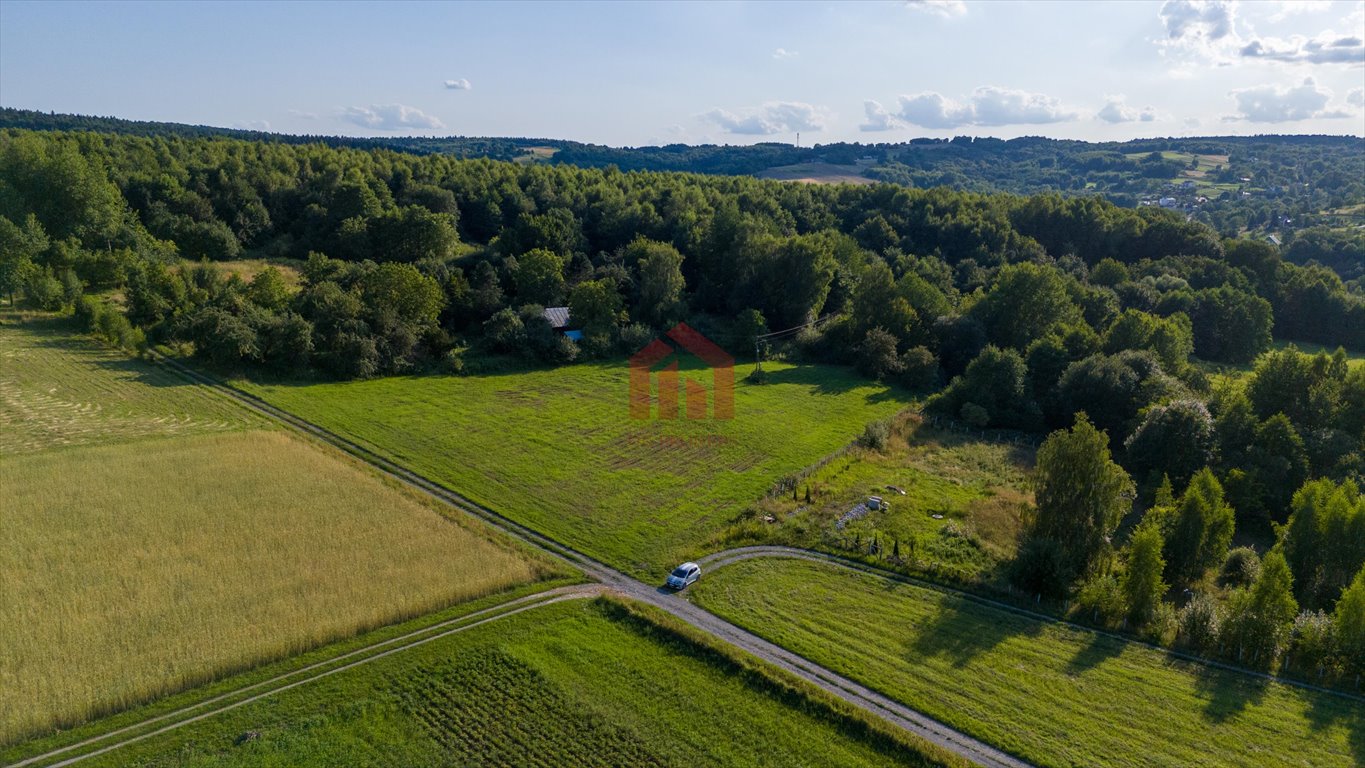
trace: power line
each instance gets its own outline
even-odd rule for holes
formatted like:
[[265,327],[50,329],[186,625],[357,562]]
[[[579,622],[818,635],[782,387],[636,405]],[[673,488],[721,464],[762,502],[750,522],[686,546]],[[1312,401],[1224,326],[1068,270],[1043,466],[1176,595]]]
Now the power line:
[[762,373],[762,354],[763,342],[792,335],[804,329],[818,325],[834,316],[832,313],[803,324],[790,328],[755,336],[755,373]]

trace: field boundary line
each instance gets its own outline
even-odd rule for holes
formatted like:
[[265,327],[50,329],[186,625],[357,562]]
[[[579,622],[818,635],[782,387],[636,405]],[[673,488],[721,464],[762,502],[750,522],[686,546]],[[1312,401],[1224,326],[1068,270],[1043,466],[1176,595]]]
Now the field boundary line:
[[741,561],[766,557],[804,560],[826,563],[873,576],[950,595],[1040,621],[1102,636],[1150,649],[1188,662],[1315,692],[1333,695],[1351,701],[1365,703],[1365,696],[1277,676],[1190,654],[1103,629],[1087,626],[964,590],[888,570],[826,552],[782,545],[755,545],[724,550],[699,558],[696,563],[715,569]]
[[408,642],[317,673],[166,725],[54,763],[47,763],[46,768],[70,765],[248,704],[273,695],[445,637],[532,609],[568,600],[595,598],[607,590],[604,586],[595,584],[565,586],[521,597],[403,635],[376,643],[212,698],[129,726],[11,764],[8,768],[18,768],[43,762],[84,746],[90,746],[114,736],[147,727],[156,723],[235,697],[252,690],[313,670],[330,666],[339,661],[404,640]]

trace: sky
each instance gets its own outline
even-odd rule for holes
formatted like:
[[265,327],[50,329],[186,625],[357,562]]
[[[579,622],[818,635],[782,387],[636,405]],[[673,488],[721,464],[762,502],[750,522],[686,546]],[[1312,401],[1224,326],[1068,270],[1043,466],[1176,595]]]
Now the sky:
[[1365,136],[1365,0],[1084,2],[917,0],[894,2],[732,2],[502,3],[43,2],[0,0],[0,106],[307,134],[508,136],[567,139],[620,146],[759,142],[898,142],[918,137],[1039,135],[1097,141],[1164,136],[1309,133]]

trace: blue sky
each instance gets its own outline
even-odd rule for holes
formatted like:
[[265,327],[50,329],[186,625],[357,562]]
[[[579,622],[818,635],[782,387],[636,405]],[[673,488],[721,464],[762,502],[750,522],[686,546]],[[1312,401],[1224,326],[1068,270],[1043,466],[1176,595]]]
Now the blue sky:
[[1176,0],[1149,2],[979,2],[952,0],[870,3],[313,3],[97,3],[0,0],[0,106],[318,134],[535,136],[614,144],[791,142],[800,130],[803,143],[903,141],[917,136],[1034,135],[1100,140],[1160,136],[1274,133],[1365,134],[1365,2]]

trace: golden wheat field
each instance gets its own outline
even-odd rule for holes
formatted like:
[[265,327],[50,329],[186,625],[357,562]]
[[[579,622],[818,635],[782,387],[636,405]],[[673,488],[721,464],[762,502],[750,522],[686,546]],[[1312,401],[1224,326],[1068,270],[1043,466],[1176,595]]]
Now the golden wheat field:
[[[349,457],[281,430],[243,428],[264,425],[198,386],[147,383],[149,377],[169,376],[149,364],[118,358],[120,366],[98,365],[101,354],[47,326],[34,331],[13,323],[0,327],[3,437],[0,471],[0,743],[11,743],[55,727],[67,726],[370,628],[556,573],[556,568],[463,522],[456,522]],[[158,414],[176,414],[186,431],[129,429],[129,422],[161,418]],[[36,422],[45,432],[26,441],[10,433]],[[37,417],[32,410],[48,407],[55,415]],[[15,348],[26,370],[15,371]],[[175,398],[162,400],[162,389],[174,389]]]

